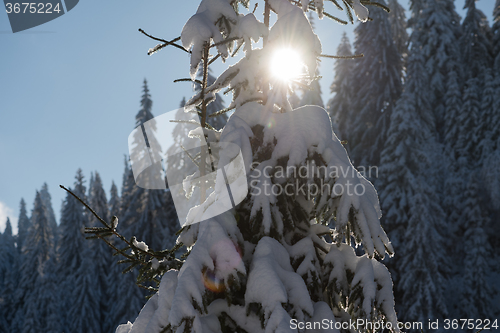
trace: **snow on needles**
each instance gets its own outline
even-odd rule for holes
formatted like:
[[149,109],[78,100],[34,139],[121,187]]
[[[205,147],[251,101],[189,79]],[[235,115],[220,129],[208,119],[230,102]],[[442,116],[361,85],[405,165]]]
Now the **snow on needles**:
[[[183,28],[181,35],[181,39],[184,49],[189,50],[192,46],[191,66],[190,73],[193,80],[195,78],[199,64],[202,58],[204,45],[212,40],[216,43],[223,42],[223,37],[219,29],[214,23],[222,17],[236,22],[237,16],[228,0],[203,0],[199,6],[196,14],[189,19]],[[217,47],[219,52],[223,58],[227,58],[228,54],[227,45],[223,44]]]
[[[251,102],[239,108],[230,119],[221,136],[221,142],[233,142],[241,147],[247,171],[254,162],[251,158],[252,154],[250,140],[254,135],[250,129],[258,125],[264,127],[263,144],[273,144],[272,154],[268,160],[260,161],[253,171],[248,174],[249,181],[257,179],[255,186],[264,186],[264,180],[271,182],[271,176],[265,172],[271,167],[277,166],[279,158],[288,157],[287,168],[303,165],[312,154],[316,153],[322,156],[328,167],[343,170],[355,170],[348,157],[345,149],[332,131],[329,117],[325,110],[316,106],[305,106],[288,113],[275,113],[267,111],[265,107],[257,103]],[[337,179],[329,179],[330,174],[325,175],[325,181],[331,181],[346,188],[350,184],[354,187],[359,184],[365,190],[363,195],[358,195],[345,191],[339,196],[330,198],[330,209],[336,212],[336,226],[341,229],[348,224],[348,216],[351,210],[356,214],[354,236],[361,239],[370,257],[376,252],[383,256],[386,251],[392,255],[393,249],[379,222],[381,214],[376,191],[372,184],[356,171],[344,173],[340,172],[336,174]],[[272,222],[271,212],[276,198],[265,194],[264,190],[256,196],[254,205],[252,209],[252,215],[256,215],[259,210],[263,210],[263,223],[265,230],[269,232]]]

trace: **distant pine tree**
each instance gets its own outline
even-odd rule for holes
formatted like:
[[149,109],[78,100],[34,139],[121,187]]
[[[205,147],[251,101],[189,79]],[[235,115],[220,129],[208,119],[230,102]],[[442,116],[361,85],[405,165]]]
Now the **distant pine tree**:
[[500,0],[496,0],[494,7],[493,14],[493,18],[492,35],[492,44],[494,59],[494,68],[497,69],[497,74],[500,67]]
[[93,257],[92,250],[88,246],[84,246],[80,251],[83,260],[76,270],[72,282],[74,286],[69,292],[67,296],[72,305],[67,311],[67,328],[68,332],[102,332],[101,327],[101,322],[96,318],[100,318],[100,306],[99,302],[100,296],[96,291],[96,286],[98,281],[93,274]]
[[[335,77],[333,82],[330,87],[331,91],[334,95],[327,105],[327,110],[331,118],[334,129],[341,140],[345,140],[348,135],[350,123],[354,120],[351,116],[353,103],[352,76],[355,63],[355,59],[337,59],[335,65]],[[351,44],[345,32],[337,49],[337,55],[342,56],[352,56]]]
[[487,281],[492,267],[491,262],[492,253],[487,234],[484,228],[488,223],[488,218],[485,209],[481,207],[479,200],[479,194],[478,177],[474,176],[474,171],[469,171],[464,174],[464,179],[470,178],[463,194],[461,224],[461,232],[463,243],[461,247],[463,251],[463,265],[461,295],[461,300],[459,306],[459,312],[461,316],[469,316],[474,317],[483,316],[486,318],[494,318],[495,314],[494,311],[498,310],[498,306],[494,306],[494,297],[496,292],[493,286]]
[[47,211],[47,218],[52,229],[53,229],[53,233],[55,238],[54,240],[57,241],[57,223],[54,211],[52,205],[51,200],[51,196],[49,192],[47,183],[44,183],[40,191],[40,194],[45,207],[46,207]]
[[[448,272],[443,237],[437,232],[446,230],[445,217],[439,203],[439,199],[432,181],[435,177],[430,169],[431,161],[429,153],[434,143],[432,133],[434,129],[427,96],[427,86],[428,78],[424,69],[424,57],[418,44],[414,43],[408,57],[408,76],[405,89],[393,112],[386,145],[382,153],[380,172],[382,176],[380,189],[381,205],[385,215],[385,225],[399,255],[390,265],[394,280],[397,281],[396,303],[399,310],[399,319],[406,321],[425,321],[442,317],[448,314],[444,297],[445,280],[444,275]],[[418,36],[420,26],[416,25],[410,40]]]
[[462,24],[463,33],[460,45],[463,56],[463,61],[467,64],[466,71],[467,77],[482,77],[484,74],[484,70],[492,65],[493,59],[491,53],[491,44],[489,38],[491,31],[486,17],[483,12],[476,7],[475,0],[466,0],[464,8],[467,12]]
[[[59,296],[61,299],[62,319],[63,327],[69,327],[75,319],[69,316],[69,312],[75,312],[73,308],[81,306],[74,301],[73,296],[75,289],[83,288],[85,286],[76,285],[77,273],[81,268],[85,255],[89,255],[84,237],[84,230],[87,220],[83,205],[68,192],[62,206],[57,251],[58,255],[57,276],[60,278],[64,277],[61,282]],[[76,173],[74,186],[72,191],[79,197],[84,200],[86,197],[86,188],[84,184],[84,177],[80,168]],[[89,275],[93,275],[91,271],[84,273]]]
[[461,40],[461,48],[464,63],[469,64],[466,68],[464,80],[465,84],[463,94],[462,118],[464,118],[464,123],[461,124],[460,139],[458,146],[469,160],[476,165],[481,165],[482,150],[489,150],[489,145],[487,137],[488,133],[487,126],[484,122],[488,117],[489,111],[481,109],[484,96],[487,105],[489,97],[482,94],[489,92],[485,90],[486,79],[492,80],[487,69],[492,66],[493,60],[491,53],[491,46],[489,38],[490,30],[486,17],[476,6],[474,0],[466,0],[464,9],[467,9],[467,14],[462,24],[463,32],[463,36]]
[[[128,202],[122,202],[127,208],[122,214],[121,220],[124,221],[126,232],[129,237],[133,235],[140,241],[144,241],[151,248],[158,250],[162,248],[164,237],[164,231],[170,229],[169,224],[177,221],[171,221],[169,215],[169,208],[165,207],[165,201],[164,190],[158,190],[142,188],[133,184],[128,183],[130,192],[126,193]],[[141,102],[141,108],[136,117],[136,127],[141,126],[146,122],[150,125],[152,129],[156,129],[154,118],[151,111],[152,103],[146,81],[144,82],[144,91]],[[151,153],[159,155],[153,160],[161,161],[161,153],[160,145],[154,136],[148,135],[147,142],[148,147],[157,147],[151,149]],[[137,154],[139,157],[141,153],[132,151],[131,155]],[[154,175],[150,177],[158,177],[161,175]],[[143,133],[138,131],[138,135]],[[142,140],[140,137],[136,140]],[[130,182],[130,178],[126,181]]]
[[356,92],[351,114],[349,116],[353,118],[352,124],[349,128],[348,136],[342,139],[347,140],[352,159],[356,165],[368,166],[379,165],[380,161],[380,154],[385,145],[388,130],[392,111],[402,91],[402,59],[392,38],[391,26],[386,12],[379,8],[374,8],[369,11],[373,21],[360,25],[355,29],[356,37],[355,46],[357,54],[364,54],[363,58],[357,60],[353,72],[352,89]]
[[463,92],[463,102],[460,117],[456,120],[459,124],[460,127],[458,141],[456,145],[459,149],[459,156],[465,157],[472,163],[476,164],[480,161],[477,159],[481,156],[477,148],[481,142],[483,133],[476,132],[476,129],[480,127],[479,121],[481,110],[481,87],[482,85],[479,78],[475,77],[470,77],[465,84]]
[[46,309],[49,305],[44,295],[47,291],[44,288],[43,280],[48,270],[46,266],[47,262],[54,256],[54,238],[53,231],[47,216],[47,209],[44,204],[39,191],[37,192],[31,218],[31,226],[28,232],[26,242],[21,255],[20,282],[17,291],[17,302],[20,306],[18,307],[15,319],[17,325],[18,332],[27,333],[35,333],[46,330],[47,322],[47,316],[39,309]]
[[110,191],[110,198],[108,202],[108,206],[109,214],[110,217],[115,216],[119,216],[120,211],[121,199],[118,193],[118,190],[116,184],[112,180],[112,185]]
[[389,14],[389,21],[391,26],[392,36],[399,54],[405,59],[406,59],[408,52],[408,43],[409,37],[407,31],[407,23],[405,11],[404,7],[400,5],[397,0],[388,0],[388,5],[391,10]]
[[[107,244],[100,240],[94,240],[87,244],[92,249],[91,253],[92,257],[92,269],[93,277],[96,281],[94,288],[97,296],[98,308],[98,313],[100,317],[96,320],[101,326],[101,332],[107,332],[111,330],[111,327],[106,327],[106,316],[110,309],[112,300],[108,292],[112,280],[110,280],[110,266],[112,262],[112,253],[111,249]],[[110,221],[108,205],[106,194],[103,188],[101,178],[97,170],[93,176],[93,180],[89,189],[89,204],[97,214],[99,216],[106,221]],[[89,220],[86,225],[93,227],[102,227],[101,223],[92,214],[88,214]]]
[[490,135],[491,139],[494,143],[494,149],[500,149],[500,0],[497,0],[494,8],[493,14],[492,39],[492,46],[494,58],[493,61],[493,76],[494,84],[493,82],[494,96],[493,103],[491,112],[492,116],[490,125],[491,127],[491,133]]
[[5,230],[0,236],[0,297],[2,300],[0,303],[0,332],[13,332],[10,327],[15,311],[15,305],[14,293],[18,277],[18,266],[19,254],[16,248],[15,239],[12,233],[12,226],[9,218],[7,218]]
[[41,279],[41,286],[42,292],[40,296],[40,303],[45,305],[39,309],[41,317],[44,318],[44,328],[41,330],[45,333],[59,333],[64,332],[62,324],[62,320],[61,312],[66,309],[61,307],[59,288],[59,282],[61,277],[57,276],[56,269],[56,257],[53,253],[45,266],[45,270],[42,278]]
[[[454,0],[441,0],[439,1],[424,1],[425,4],[420,15],[419,29],[414,36],[414,42],[421,46],[424,59],[424,63],[425,69],[428,73],[429,101],[430,107],[434,114],[436,128],[433,134],[438,135],[438,140],[442,141],[446,131],[445,124],[446,113],[453,112],[446,110],[446,103],[445,94],[454,87],[449,76],[457,75],[460,79],[462,76],[462,66],[459,42],[462,32],[460,24],[460,18],[455,9]],[[449,83],[452,87],[448,87]]]
[[[145,189],[136,185],[133,173],[126,162],[123,179],[123,184],[120,215],[119,217],[120,225],[126,238],[136,237],[138,241],[143,241],[153,250],[160,250],[166,247],[172,247],[172,230],[177,230],[178,223],[173,210],[173,204],[164,190]],[[119,276],[117,285],[114,291],[116,295],[120,295],[119,300],[110,305],[110,327],[116,326],[137,315],[145,302],[145,293],[135,285],[137,273],[133,271],[124,275],[119,273],[126,267],[113,265],[113,276]],[[136,116],[136,128],[147,122],[152,129],[157,129],[152,112],[152,100],[145,80],[141,102],[141,108]],[[147,140],[148,147],[156,147],[151,149],[151,153],[156,154],[155,160],[161,160],[161,151],[159,144],[154,136],[148,135]],[[141,152],[132,151],[131,156],[140,156]],[[142,131],[136,131],[137,135],[143,135]],[[140,136],[134,140],[143,140]],[[167,238],[170,244],[165,244]],[[152,175],[156,177],[161,175]]]
[[17,249],[20,254],[24,245],[31,222],[27,215],[26,208],[26,204],[24,200],[25,199],[21,199],[20,206],[20,211],[18,221]]

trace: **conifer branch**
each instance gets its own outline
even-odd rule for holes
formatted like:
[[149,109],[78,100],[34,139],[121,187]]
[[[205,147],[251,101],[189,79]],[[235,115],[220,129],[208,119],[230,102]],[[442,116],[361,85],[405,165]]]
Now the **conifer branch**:
[[208,115],[209,118],[212,118],[223,114],[228,112],[232,110],[232,108],[227,108],[220,110],[212,114]]
[[[217,53],[217,55],[209,61],[208,65],[210,65],[214,62],[220,57],[220,53]],[[230,55],[233,56],[234,56],[234,54]]]
[[345,0],[343,0],[343,2],[345,6],[349,19],[352,25],[354,22],[354,18],[351,11],[352,5],[352,3],[353,2],[349,3]]
[[153,36],[148,34],[143,30],[139,28],[138,31],[150,38],[157,41],[163,42],[164,44],[157,45],[154,49],[155,51],[150,54],[148,51],[148,55],[150,55],[155,52],[169,45],[171,45],[184,51],[188,53],[193,53],[190,51],[185,49],[181,46],[175,43],[176,42],[180,40],[181,38],[180,36],[169,41],[163,39],[157,38]]
[[364,57],[364,54],[354,55],[342,56],[332,55],[320,54],[319,57],[329,58],[338,59],[351,59],[360,58]]
[[382,4],[377,2],[373,2],[369,0],[361,0],[360,3],[364,5],[370,5],[376,7],[382,8],[384,10],[388,13],[391,11],[390,8]]
[[194,82],[201,85],[203,83],[200,80],[196,79],[193,81],[192,79],[188,78],[183,78],[181,79],[177,79],[173,81],[174,83],[181,82]]
[[336,0],[327,0],[333,3],[337,8],[338,10],[342,11],[343,9],[340,5]]
[[170,122],[179,123],[183,123],[192,124],[200,126],[200,123],[199,123],[194,120],[170,120]]
[[[170,250],[154,251],[149,249],[145,250],[135,245],[136,240],[135,235],[130,241],[116,231],[117,221],[116,216],[113,216],[113,220],[110,225],[103,219],[84,201],[70,190],[62,185],[59,186],[69,193],[87,208],[105,227],[85,227],[85,234],[94,234],[85,238],[90,239],[94,239],[98,238],[102,240],[116,252],[112,255],[122,255],[125,259],[118,262],[131,264],[122,273],[128,272],[140,265],[144,267],[141,270],[142,274],[138,276],[136,283],[139,287],[141,282],[150,281],[154,280],[155,276],[171,268],[179,269],[184,262],[174,257],[176,252],[183,244],[178,244]],[[121,249],[118,248],[105,237],[114,235],[127,245],[125,248]],[[163,270],[153,269],[151,261],[153,258],[157,260],[167,261],[167,265],[161,265]],[[132,254],[127,253],[128,249],[132,250]],[[149,260],[147,256],[152,257]]]
[[[197,167],[199,167],[199,165],[195,159],[185,148],[182,144],[180,146],[181,148],[188,156]],[[181,231],[184,229],[179,230]],[[179,233],[180,235],[180,232]]]
[[243,38],[239,37],[230,37],[232,38],[228,38],[220,42],[210,45],[210,49],[211,48],[226,44]]
[[347,25],[348,23],[347,21],[341,20],[341,19],[334,16],[325,11],[323,11],[323,15],[343,25]]

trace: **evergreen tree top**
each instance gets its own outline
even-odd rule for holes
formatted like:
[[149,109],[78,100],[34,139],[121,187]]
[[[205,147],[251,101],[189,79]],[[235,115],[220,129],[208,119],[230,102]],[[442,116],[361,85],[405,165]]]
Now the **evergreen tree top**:
[[493,25],[492,29],[493,39],[492,41],[493,45],[493,54],[495,57],[495,68],[497,72],[500,72],[500,0],[496,0],[495,6],[493,12]]
[[20,206],[20,220],[22,216],[26,216],[27,219],[27,213],[25,200],[22,198],[21,197]]
[[101,186],[102,188],[102,180],[99,173],[96,170],[95,175],[94,182],[94,186]]
[[83,199],[85,195],[86,191],[86,188],[84,184],[84,178],[85,178],[81,169],[79,168],[75,176],[74,191],[76,195]]
[[4,230],[3,236],[5,237],[6,236],[12,236],[12,228],[11,224],[10,219],[11,218],[7,217],[6,226]]
[[467,9],[467,13],[462,25],[463,27],[462,50],[464,63],[468,64],[467,69],[470,77],[474,77],[481,75],[486,67],[489,67],[492,62],[491,47],[488,37],[490,30],[487,19],[483,12],[476,8],[475,0],[467,0],[463,9]]
[[26,205],[24,199],[21,199],[20,206],[20,210],[18,222],[18,233],[17,246],[19,251],[21,251],[25,241],[29,227],[31,223],[29,218],[27,214]]
[[28,233],[27,244],[26,242],[25,247],[29,253],[32,253],[36,257],[39,271],[43,273],[43,265],[50,257],[53,246],[53,234],[47,216],[47,211],[39,191],[37,191],[36,194],[34,206],[31,217],[32,225]]
[[342,52],[343,53],[338,55],[352,55],[352,47],[348,35],[347,37],[347,33],[344,31],[342,36],[341,41],[338,48],[337,49],[338,52]]
[[493,12],[493,18],[494,22],[500,22],[500,0],[496,0],[495,6]]
[[144,81],[143,88],[143,92],[140,104],[141,105],[141,109],[139,111],[136,116],[136,127],[137,127],[154,118],[153,114],[152,113],[152,103],[151,96],[149,93],[149,91],[146,79]]
[[116,185],[114,181],[112,181],[111,190],[110,188],[110,193],[111,197],[119,196],[118,195],[118,190]]

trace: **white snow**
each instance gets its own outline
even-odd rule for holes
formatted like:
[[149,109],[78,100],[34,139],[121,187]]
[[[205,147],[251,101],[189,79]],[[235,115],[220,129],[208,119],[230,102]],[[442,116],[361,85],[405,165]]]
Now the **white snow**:
[[147,252],[149,249],[148,245],[144,242],[143,241],[139,242],[135,239],[133,241],[133,245],[142,250],[143,251]]

